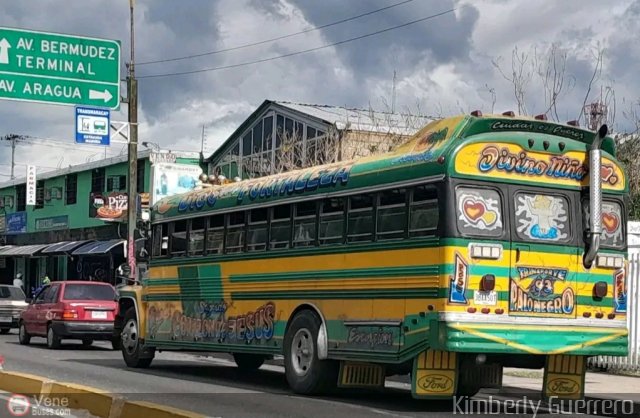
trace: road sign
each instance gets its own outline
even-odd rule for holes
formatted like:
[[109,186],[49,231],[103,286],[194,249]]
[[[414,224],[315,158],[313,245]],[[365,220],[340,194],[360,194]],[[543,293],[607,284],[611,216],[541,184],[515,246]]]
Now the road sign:
[[76,143],[81,143],[110,146],[110,110],[106,108],[93,108],[76,106],[75,111]]
[[119,41],[18,29],[0,27],[0,99],[30,101],[66,105],[80,105],[99,106],[117,110],[120,103],[120,61],[121,49]]

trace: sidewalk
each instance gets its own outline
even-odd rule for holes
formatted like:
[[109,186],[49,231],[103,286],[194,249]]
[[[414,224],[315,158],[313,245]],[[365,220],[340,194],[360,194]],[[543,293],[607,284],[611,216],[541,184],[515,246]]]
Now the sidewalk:
[[[640,377],[629,376],[595,372],[587,372],[586,377],[586,385],[585,396],[588,398],[596,398],[619,399],[631,400],[636,404],[640,403]],[[541,392],[542,388],[543,375],[542,371],[534,370],[532,371],[519,369],[505,368],[503,376],[503,387],[508,387],[512,389],[526,389]]]

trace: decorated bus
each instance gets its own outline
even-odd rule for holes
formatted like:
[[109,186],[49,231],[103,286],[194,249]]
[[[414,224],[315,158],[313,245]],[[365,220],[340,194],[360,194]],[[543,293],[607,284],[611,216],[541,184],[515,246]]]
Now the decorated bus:
[[544,369],[543,397],[582,398],[588,356],[627,354],[626,220],[628,185],[605,125],[597,133],[544,119],[474,113],[432,122],[391,153],[216,186],[166,198],[153,205],[149,226],[148,250],[151,256],[147,277],[120,289],[120,315],[115,326],[122,338],[123,358],[129,367],[149,367],[157,350],[175,350],[231,353],[240,369],[255,370],[271,357],[283,355],[287,382],[296,393],[313,394],[336,388],[382,388],[388,375],[411,374],[413,397],[426,399],[476,394],[480,389],[501,387],[503,367]]

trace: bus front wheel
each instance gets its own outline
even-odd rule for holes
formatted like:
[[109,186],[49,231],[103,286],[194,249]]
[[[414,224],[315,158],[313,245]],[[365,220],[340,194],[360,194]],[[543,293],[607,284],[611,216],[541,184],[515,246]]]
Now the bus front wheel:
[[131,307],[126,311],[124,319],[124,325],[121,336],[121,347],[124,360],[127,366],[135,368],[145,368],[149,367],[153,359],[153,354],[144,355],[144,348],[139,338],[139,325],[137,319],[135,308]]
[[297,314],[292,320],[285,335],[284,342],[285,374],[289,385],[295,393],[306,394],[312,394],[324,392],[330,390],[337,384],[338,372],[338,366],[336,362],[318,359],[317,339],[321,324],[320,318],[311,311],[306,310]]

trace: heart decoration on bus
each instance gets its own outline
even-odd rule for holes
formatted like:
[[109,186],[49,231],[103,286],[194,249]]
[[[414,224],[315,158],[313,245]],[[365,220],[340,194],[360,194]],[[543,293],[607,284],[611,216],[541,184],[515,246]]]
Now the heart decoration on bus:
[[488,226],[494,224],[497,219],[497,214],[493,211],[486,208],[485,202],[481,200],[477,200],[471,197],[469,197],[464,200],[463,204],[463,208],[464,214],[470,222],[476,224],[481,220]]
[[612,212],[605,212],[602,216],[602,220],[605,230],[609,233],[614,233],[618,228],[620,224],[619,218],[617,214]]

